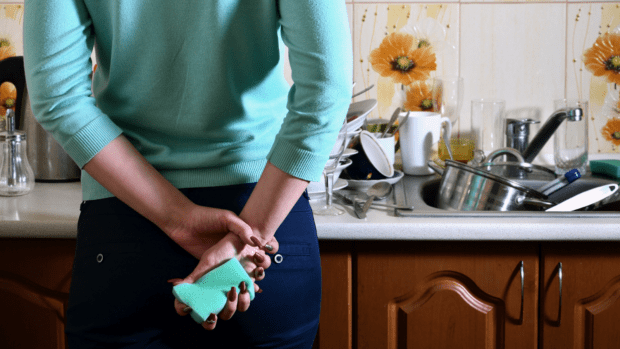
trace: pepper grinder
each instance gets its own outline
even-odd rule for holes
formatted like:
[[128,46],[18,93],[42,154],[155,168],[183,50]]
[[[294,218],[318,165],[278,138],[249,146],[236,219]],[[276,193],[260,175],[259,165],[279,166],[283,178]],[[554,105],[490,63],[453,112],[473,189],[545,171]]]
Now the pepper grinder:
[[26,137],[25,133],[15,129],[15,113],[12,109],[8,109],[6,116],[6,131],[0,133],[0,143],[2,154],[2,160],[0,168],[0,196],[18,196],[30,193],[34,187],[34,174],[27,158],[27,150]]

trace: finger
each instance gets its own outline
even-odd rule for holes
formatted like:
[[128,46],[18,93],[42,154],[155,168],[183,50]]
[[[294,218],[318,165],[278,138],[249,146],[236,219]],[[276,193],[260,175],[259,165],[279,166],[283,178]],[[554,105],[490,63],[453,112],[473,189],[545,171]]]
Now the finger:
[[264,269],[262,270],[268,269],[271,265],[271,258],[268,256],[262,251],[258,251],[254,254],[253,259],[252,259],[257,268],[258,267],[262,267]]
[[255,293],[262,293],[263,291],[255,282],[254,285]]
[[262,250],[266,252],[271,254],[276,253],[279,248],[279,244],[275,237],[271,238],[269,241],[263,242],[257,237],[255,236],[251,236],[250,239],[252,242],[251,246],[259,247]]
[[267,253],[274,254],[278,252],[279,248],[279,243],[275,237],[271,239],[266,246],[271,246],[271,249],[267,248],[265,250]]
[[175,310],[180,316],[184,316],[189,314],[191,312],[191,308],[185,304],[182,303],[175,299],[174,304]]
[[260,267],[259,267],[254,270],[254,277],[255,281],[260,281],[264,279],[265,277],[265,273],[264,268]]
[[228,292],[227,297],[227,301],[225,306],[223,310],[218,314],[218,318],[224,320],[229,320],[234,314],[236,310],[237,306],[237,292],[235,287],[231,287],[231,290]]
[[178,278],[174,278],[174,279],[167,280],[168,283],[172,283],[174,287],[175,286],[179,284],[182,283],[183,283],[183,279]]
[[203,328],[204,328],[207,330],[211,330],[215,329],[217,322],[217,316],[214,314],[210,314],[206,321],[202,323]]
[[241,282],[240,287],[240,294],[238,295],[237,310],[241,312],[246,312],[250,305],[250,295],[249,291],[245,282]]

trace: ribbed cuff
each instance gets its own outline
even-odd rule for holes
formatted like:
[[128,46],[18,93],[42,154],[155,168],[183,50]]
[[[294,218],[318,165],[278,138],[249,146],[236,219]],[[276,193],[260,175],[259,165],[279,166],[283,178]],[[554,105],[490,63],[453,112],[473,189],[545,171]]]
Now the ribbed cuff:
[[114,139],[122,134],[122,130],[107,117],[98,117],[84,127],[73,136],[65,145],[65,150],[73,159],[81,169],[89,161],[104,147]]
[[281,170],[295,177],[310,181],[319,181],[325,165],[328,159],[328,154],[321,155],[301,149],[282,139],[277,138],[267,158],[271,163]]

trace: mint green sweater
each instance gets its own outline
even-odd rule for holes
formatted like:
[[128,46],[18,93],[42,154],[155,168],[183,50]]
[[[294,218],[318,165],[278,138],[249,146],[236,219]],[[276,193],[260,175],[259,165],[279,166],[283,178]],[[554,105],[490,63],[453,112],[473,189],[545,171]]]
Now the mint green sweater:
[[[351,39],[344,0],[110,0],[25,0],[24,53],[27,83],[34,113],[42,126],[54,136],[81,168],[114,138],[123,133],[148,161],[178,188],[230,185],[257,181],[268,161],[293,176],[312,181],[318,180],[351,101],[352,63]],[[83,199],[89,200],[113,196],[83,171],[82,177]],[[284,44],[288,47],[294,85],[290,89],[283,76]],[[91,82],[91,53],[94,46],[98,67]]]

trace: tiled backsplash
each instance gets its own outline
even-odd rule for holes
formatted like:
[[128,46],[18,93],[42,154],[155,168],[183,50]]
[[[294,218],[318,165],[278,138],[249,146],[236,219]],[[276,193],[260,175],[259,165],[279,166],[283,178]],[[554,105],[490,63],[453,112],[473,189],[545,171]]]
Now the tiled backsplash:
[[[398,86],[388,78],[382,77],[372,68],[369,59],[370,52],[378,47],[386,35],[414,26],[426,28],[426,32],[433,32],[433,23],[437,26],[434,41],[442,43],[443,49],[436,53],[438,67],[430,76],[458,75],[464,78],[464,97],[459,120],[454,127],[455,131],[470,128],[470,100],[477,98],[500,98],[506,100],[506,109],[538,108],[543,122],[553,111],[553,100],[560,98],[579,98],[589,100],[590,109],[589,132],[589,151],[592,157],[609,156],[620,157],[620,147],[603,137],[602,130],[612,116],[620,117],[620,113],[609,106],[618,100],[619,88],[585,70],[581,57],[584,50],[592,46],[599,35],[620,26],[620,3],[616,1],[602,2],[555,1],[489,1],[485,0],[416,2],[412,1],[393,2],[364,0],[346,1],[351,26],[354,54],[354,77],[357,84],[355,90],[374,84],[375,88],[355,99],[376,98],[380,104],[370,117],[387,119],[398,105],[397,94]],[[0,0],[0,39],[8,37],[18,55],[23,54],[22,36],[23,2]],[[542,153],[552,154],[552,142],[548,143]]]

